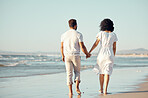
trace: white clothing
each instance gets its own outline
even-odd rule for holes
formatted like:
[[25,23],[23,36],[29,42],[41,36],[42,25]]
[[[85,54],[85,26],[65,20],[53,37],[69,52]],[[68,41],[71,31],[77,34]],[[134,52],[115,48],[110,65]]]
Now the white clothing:
[[83,42],[83,38],[82,34],[77,31],[73,29],[71,29],[67,31],[63,34],[62,34],[61,38],[61,42],[63,42],[64,51],[65,59],[65,63],[67,75],[67,85],[69,85],[73,84],[72,80],[73,74],[73,68],[74,70],[75,78],[75,82],[77,79],[80,83],[80,68],[81,64],[80,60],[81,62],[80,57],[80,49],[79,42]]
[[62,34],[61,38],[61,42],[63,42],[64,46],[64,55],[67,56],[75,56],[73,55],[78,56],[80,55],[80,49],[79,42],[83,42],[83,38],[82,34],[77,31],[73,29],[71,29],[67,31],[63,34]]
[[114,32],[108,33],[104,31],[102,31],[98,33],[96,37],[100,39],[100,44],[99,53],[97,59],[97,64],[99,67],[99,74],[106,74],[111,75],[113,70],[114,58],[113,47],[113,43],[117,41],[118,40],[116,34]]
[[80,60],[81,62],[80,56],[66,56],[65,58],[65,62],[67,77],[67,85],[69,85],[73,84],[72,80],[73,74],[73,68],[74,70],[75,76],[74,81],[75,83],[77,79],[80,83],[80,68],[81,64]]

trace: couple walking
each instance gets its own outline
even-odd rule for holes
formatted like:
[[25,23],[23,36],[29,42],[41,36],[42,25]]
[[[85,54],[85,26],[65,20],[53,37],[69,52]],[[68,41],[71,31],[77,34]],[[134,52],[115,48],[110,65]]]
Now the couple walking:
[[[91,56],[91,52],[96,48],[100,41],[100,46],[99,53],[97,59],[97,64],[100,76],[100,88],[99,92],[102,93],[107,94],[107,89],[109,81],[109,77],[112,73],[114,61],[114,57],[116,52],[116,43],[117,39],[116,34],[112,31],[114,31],[113,22],[109,19],[104,19],[100,24],[100,32],[97,34],[95,43],[93,45],[90,51],[88,52],[83,42],[83,37],[81,33],[77,31],[77,23],[75,19],[71,19],[68,21],[69,23],[70,30],[66,31],[61,37],[61,47],[62,59],[65,63],[67,76],[67,84],[69,88],[69,95],[73,95],[72,86],[73,82],[72,80],[73,72],[73,68],[75,76],[74,81],[76,84],[76,92],[79,94],[81,94],[81,92],[79,88],[80,78],[80,67],[81,65],[80,60],[81,62],[80,53],[80,47],[82,51],[83,51],[87,58]],[[103,87],[103,83],[104,85],[104,90]]]

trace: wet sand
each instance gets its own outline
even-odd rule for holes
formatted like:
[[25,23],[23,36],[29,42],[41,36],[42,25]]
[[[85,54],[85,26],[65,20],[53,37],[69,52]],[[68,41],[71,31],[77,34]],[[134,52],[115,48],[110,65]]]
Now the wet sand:
[[[147,98],[148,94],[148,82],[147,84],[148,79],[144,81],[143,80],[148,71],[148,68],[144,68],[139,69],[137,68],[135,69],[114,69],[114,71],[110,81],[108,90],[111,94],[106,96],[102,95],[98,92],[99,90],[99,84],[98,77],[93,71],[92,73],[92,69],[81,71],[81,81],[80,88],[82,93],[80,97],[75,90],[75,83],[73,86],[73,90],[74,96],[73,94],[72,98]],[[66,84],[66,73],[56,73],[58,74],[43,75],[24,77],[2,78],[0,78],[0,98],[69,98],[68,93],[68,88]],[[138,86],[142,87],[137,89],[135,88],[139,87],[135,85],[139,83],[143,83]],[[140,70],[142,71],[137,71]]]
[[135,90],[126,92],[119,92],[119,94],[107,95],[103,96],[105,95],[103,95],[98,98],[148,98],[148,76],[144,81],[144,83],[142,83],[136,86],[140,87],[139,88]]

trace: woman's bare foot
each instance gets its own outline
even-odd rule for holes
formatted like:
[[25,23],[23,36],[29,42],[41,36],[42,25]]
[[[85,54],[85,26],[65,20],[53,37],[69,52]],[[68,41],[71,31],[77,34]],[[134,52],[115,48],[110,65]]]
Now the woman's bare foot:
[[73,93],[69,93],[69,98],[73,98]]
[[69,96],[72,96],[73,95],[73,91],[71,90],[69,90]]
[[104,95],[107,95],[108,94],[107,91],[104,91]]
[[80,96],[81,92],[79,89],[76,89],[76,91]]
[[100,93],[103,93],[103,90],[99,90]]

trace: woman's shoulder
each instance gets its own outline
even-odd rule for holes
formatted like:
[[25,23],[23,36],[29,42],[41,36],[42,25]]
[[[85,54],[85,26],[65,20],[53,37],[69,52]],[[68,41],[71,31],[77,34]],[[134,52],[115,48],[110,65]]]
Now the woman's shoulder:
[[115,41],[119,41],[118,40],[116,33],[113,32],[113,37]]
[[105,32],[103,31],[99,31],[97,34],[97,35],[102,34]]
[[116,36],[116,33],[114,32],[112,32],[113,36]]
[[103,32],[104,31],[99,31],[96,36],[101,36]]

